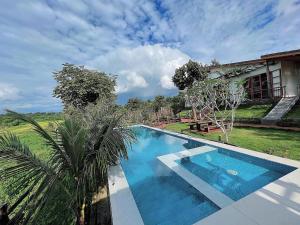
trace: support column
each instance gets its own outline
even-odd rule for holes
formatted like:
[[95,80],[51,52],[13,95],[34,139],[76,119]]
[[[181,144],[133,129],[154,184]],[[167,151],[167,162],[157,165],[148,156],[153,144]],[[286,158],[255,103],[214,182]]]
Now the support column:
[[266,60],[266,68],[268,83],[268,94],[270,98],[273,98],[273,82],[272,75],[269,69],[269,61]]

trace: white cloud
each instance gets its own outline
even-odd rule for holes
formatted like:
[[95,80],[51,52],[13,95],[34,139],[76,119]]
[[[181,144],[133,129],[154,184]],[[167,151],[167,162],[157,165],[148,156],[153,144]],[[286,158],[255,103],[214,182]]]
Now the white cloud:
[[0,100],[3,101],[15,100],[19,98],[20,98],[19,93],[19,89],[10,84],[4,83],[0,83]]
[[[189,58],[188,56],[177,49],[175,49],[157,44],[158,45],[151,45],[139,46],[135,48],[120,48],[100,56],[89,62],[89,66],[97,68],[118,75],[118,85],[117,89],[118,93],[123,93],[133,91],[133,89],[139,89],[143,88],[143,96],[152,96],[162,92],[162,89],[170,89],[174,88],[171,81],[171,77],[173,76],[175,69],[187,62]],[[156,93],[152,92],[156,89]]]
[[[122,82],[120,81],[117,82],[116,92],[119,94],[120,93],[124,93],[129,91],[133,89],[134,88],[144,88],[148,86],[148,84],[145,79],[141,76],[137,75],[136,72],[128,71],[121,71],[120,73],[122,77]],[[125,78],[125,82],[124,80]]]
[[[212,58],[216,58],[222,62],[228,62],[255,58],[267,53],[300,48],[300,7],[299,0],[255,0],[251,1],[237,0],[188,0],[166,0],[162,1],[140,0],[113,0],[109,1],[89,0],[62,0],[54,1],[42,0],[38,1],[32,0],[2,0],[0,11],[0,40],[1,44],[0,59],[0,79],[2,83],[13,84],[22,92],[12,89],[15,94],[8,94],[15,100],[9,100],[9,106],[15,106],[25,105],[34,110],[48,110],[52,107],[60,108],[58,102],[51,97],[51,92],[55,84],[51,73],[61,68],[61,64],[66,62],[93,67],[108,72],[119,75],[117,91],[125,98],[136,96],[148,97],[159,94],[176,94],[176,89],[171,82],[171,78],[176,68],[186,62],[190,57],[203,62],[209,62]],[[8,89],[1,89],[0,94],[7,99]],[[44,90],[41,96],[40,86]]]
[[166,89],[171,89],[175,88],[175,87],[170,77],[166,75],[165,75],[161,77],[160,82],[162,87]]

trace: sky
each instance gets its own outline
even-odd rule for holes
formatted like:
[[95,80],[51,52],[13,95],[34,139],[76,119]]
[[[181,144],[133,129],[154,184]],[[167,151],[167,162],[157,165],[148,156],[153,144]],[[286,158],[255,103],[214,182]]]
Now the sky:
[[52,97],[52,91],[56,84],[53,78],[53,72],[60,70],[63,63],[70,63],[78,65],[84,65],[88,68],[95,69],[118,76],[116,91],[118,95],[118,103],[123,104],[131,97],[138,97],[148,99],[158,95],[177,95],[177,88],[171,83],[171,78],[176,69],[191,59],[204,63],[209,63],[214,57],[222,63],[226,63],[257,58],[264,54],[281,51],[300,49],[300,0],[254,0],[248,1],[238,0],[80,0],[1,0],[0,5],[0,113],[6,108],[22,112],[53,112],[62,110],[60,100]]

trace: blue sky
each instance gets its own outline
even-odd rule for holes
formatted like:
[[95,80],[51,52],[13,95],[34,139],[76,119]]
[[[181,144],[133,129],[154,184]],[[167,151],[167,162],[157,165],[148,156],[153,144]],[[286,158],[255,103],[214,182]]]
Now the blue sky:
[[5,107],[22,112],[51,111],[61,111],[61,101],[52,97],[52,92],[55,82],[52,76],[52,72],[59,70],[62,64],[67,62],[76,64],[118,75],[118,85],[116,89],[119,96],[118,101],[123,104],[130,97],[135,96],[143,98],[150,98],[158,94],[173,95],[178,92],[170,80],[176,68],[185,63],[189,58],[206,63],[215,58],[224,63],[256,58],[263,54],[300,48],[300,0],[254,0],[250,1],[238,0],[158,0],[154,1],[140,0],[37,0],[0,0],[0,113]]

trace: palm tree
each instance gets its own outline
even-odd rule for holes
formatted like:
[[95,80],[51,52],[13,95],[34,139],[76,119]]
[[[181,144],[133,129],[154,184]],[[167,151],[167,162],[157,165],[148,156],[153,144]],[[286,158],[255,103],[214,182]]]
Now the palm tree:
[[29,146],[23,144],[17,136],[7,132],[0,135],[0,167],[1,171],[0,180],[12,180],[13,187],[20,193],[15,203],[10,208],[9,213],[13,215],[13,220],[23,224],[35,224],[40,212],[49,205],[51,198],[55,195],[55,191],[60,190],[63,194],[67,196],[63,211],[71,207],[73,214],[73,218],[76,219],[76,224],[83,224],[85,219],[84,216],[84,209],[91,205],[92,196],[98,191],[100,186],[106,183],[107,170],[110,165],[114,165],[122,158],[127,158],[127,149],[134,140],[134,135],[131,130],[122,126],[121,116],[117,116],[113,113],[108,114],[105,110],[101,112],[85,113],[84,119],[74,116],[67,117],[62,123],[57,124],[57,128],[51,134],[41,127],[36,121],[29,117],[12,111],[8,112],[15,118],[24,121],[32,125],[34,131],[41,136],[47,145],[50,146],[51,155],[48,161],[40,159],[32,153]]

